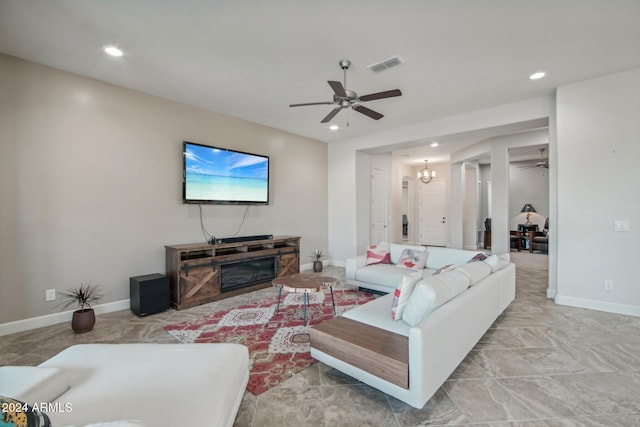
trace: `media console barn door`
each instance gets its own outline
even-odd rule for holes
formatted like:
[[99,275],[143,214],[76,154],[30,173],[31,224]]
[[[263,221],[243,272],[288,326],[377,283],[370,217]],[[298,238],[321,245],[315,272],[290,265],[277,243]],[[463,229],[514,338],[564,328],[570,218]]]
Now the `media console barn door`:
[[[270,286],[273,278],[299,273],[300,258],[299,253],[300,236],[277,236],[271,239],[219,244],[186,244],[165,246],[166,252],[166,268],[170,283],[171,306],[179,310],[222,299]],[[246,285],[235,283],[231,286],[222,286],[223,271],[233,271],[235,281],[238,275],[246,274]],[[259,271],[263,265],[265,271]]]

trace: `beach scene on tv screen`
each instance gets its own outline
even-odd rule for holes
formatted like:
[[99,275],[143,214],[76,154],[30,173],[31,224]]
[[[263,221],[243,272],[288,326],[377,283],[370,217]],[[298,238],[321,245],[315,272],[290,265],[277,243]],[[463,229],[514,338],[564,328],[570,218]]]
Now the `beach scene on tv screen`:
[[186,181],[185,196],[186,200],[268,202],[268,159],[264,157],[230,151],[209,147],[188,144],[185,148],[185,177]]

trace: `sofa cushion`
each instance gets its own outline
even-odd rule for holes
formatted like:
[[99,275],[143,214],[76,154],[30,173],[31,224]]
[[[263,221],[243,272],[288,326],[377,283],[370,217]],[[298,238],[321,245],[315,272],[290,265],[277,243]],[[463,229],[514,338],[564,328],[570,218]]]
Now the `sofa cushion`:
[[396,321],[401,319],[407,302],[417,282],[423,278],[421,271],[408,274],[405,274],[401,280],[398,287],[395,290],[391,310],[392,319]]
[[388,287],[390,291],[398,285],[403,276],[408,271],[405,269],[398,268],[394,265],[384,264],[375,264],[358,269],[355,273],[355,280],[359,281]]
[[32,366],[4,366],[0,368],[0,395],[8,396],[31,403],[38,402],[52,402],[68,390],[70,386],[69,380],[63,369]]
[[391,264],[398,264],[403,251],[406,249],[413,249],[411,250],[426,252],[426,247],[422,246],[407,245],[401,244],[397,244],[391,243],[389,246],[391,258]]
[[426,264],[428,256],[428,253],[421,251],[417,251],[409,248],[405,248],[402,253],[400,258],[397,264],[398,267],[416,271],[420,271],[423,270]]
[[377,245],[371,245],[367,248],[366,263],[367,265],[380,264],[390,264],[391,260],[390,255],[388,243],[384,242]]
[[393,299],[393,294],[388,294],[373,300],[343,313],[342,316],[376,327],[408,337],[410,326],[405,322],[396,322],[389,315],[389,308]]
[[491,268],[491,272],[493,273],[502,269],[506,267],[510,262],[510,254],[508,253],[497,255],[492,255],[487,258],[484,262]]
[[408,302],[403,315],[403,320],[411,326],[415,326],[426,316],[467,289],[470,283],[469,277],[461,271],[455,270],[425,278],[417,284]]
[[484,262],[471,262],[461,266],[457,269],[469,277],[471,286],[490,275],[492,271],[491,272],[491,267]]
[[483,252],[475,251],[471,251],[459,249],[440,247],[430,247],[432,246],[426,248],[429,255],[427,262],[427,268],[435,270],[449,264],[453,264],[457,267],[467,263],[475,255]]

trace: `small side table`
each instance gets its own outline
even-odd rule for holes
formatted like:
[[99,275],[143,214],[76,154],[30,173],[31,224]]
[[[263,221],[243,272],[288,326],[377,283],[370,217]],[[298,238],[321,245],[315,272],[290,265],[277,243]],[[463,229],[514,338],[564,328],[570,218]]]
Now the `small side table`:
[[277,278],[272,281],[272,285],[279,288],[276,314],[279,314],[279,309],[282,291],[283,289],[288,292],[299,293],[303,293],[304,317],[304,324],[307,325],[307,316],[308,294],[314,292],[319,292],[322,286],[329,287],[331,294],[334,315],[336,314],[335,303],[333,293],[333,287],[339,283],[338,279],[326,276],[319,276],[315,274],[307,273],[303,273],[285,277]]

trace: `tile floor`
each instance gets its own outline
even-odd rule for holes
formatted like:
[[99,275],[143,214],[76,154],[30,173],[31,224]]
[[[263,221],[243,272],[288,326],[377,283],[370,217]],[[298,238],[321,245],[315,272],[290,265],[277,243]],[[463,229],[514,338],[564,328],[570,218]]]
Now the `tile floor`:
[[[259,396],[246,393],[234,426],[385,426],[460,425],[496,426],[640,426],[640,318],[560,306],[546,298],[547,265],[545,254],[511,253],[517,268],[517,298],[487,332],[459,367],[422,410],[415,409],[320,363],[314,365]],[[67,323],[0,337],[0,365],[35,365],[71,345],[90,342],[176,342],[162,329],[162,325],[195,318],[242,302],[258,300],[275,293],[273,289],[263,290],[182,311],[170,311],[139,319],[128,310],[100,315],[95,330],[76,336]],[[344,269],[326,266],[325,273],[344,279]]]

